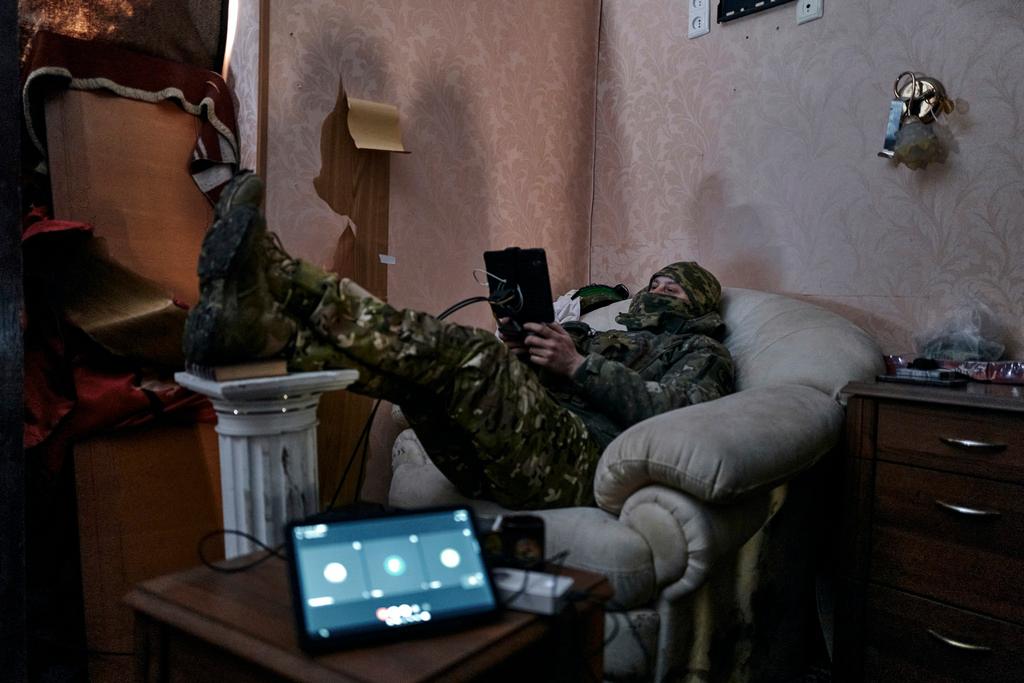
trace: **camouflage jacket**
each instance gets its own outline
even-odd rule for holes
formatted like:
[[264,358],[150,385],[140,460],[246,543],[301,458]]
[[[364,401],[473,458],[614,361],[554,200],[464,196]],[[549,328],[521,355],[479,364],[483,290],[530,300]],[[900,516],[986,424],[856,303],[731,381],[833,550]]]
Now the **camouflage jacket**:
[[[554,382],[548,378],[546,383],[559,403],[580,416],[603,449],[620,433],[633,424],[666,411],[720,397],[733,391],[734,369],[731,355],[722,343],[701,332],[675,333],[644,330],[594,332],[580,329],[581,322],[572,331],[578,350],[585,355],[585,361],[569,381]],[[705,332],[714,333],[710,326]]]

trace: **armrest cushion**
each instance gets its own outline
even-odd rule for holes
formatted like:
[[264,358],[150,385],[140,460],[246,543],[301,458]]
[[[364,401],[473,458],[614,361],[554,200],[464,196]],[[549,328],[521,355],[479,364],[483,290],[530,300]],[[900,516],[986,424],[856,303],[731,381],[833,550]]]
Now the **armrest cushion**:
[[674,410],[638,423],[621,434],[605,449],[595,475],[595,495],[599,507],[614,512],[620,511],[625,500],[634,492],[649,484],[661,484],[709,502],[729,502],[755,491],[771,487],[807,468],[838,442],[845,412],[834,400],[819,390],[800,385],[781,385],[750,389],[709,402]]
[[623,506],[619,520],[644,538],[651,550],[655,571],[655,580],[663,598],[676,599],[694,590],[702,584],[718,558],[742,546],[773,514],[772,493],[766,490],[732,505],[708,504],[682,492],[661,486],[647,486],[632,494]]

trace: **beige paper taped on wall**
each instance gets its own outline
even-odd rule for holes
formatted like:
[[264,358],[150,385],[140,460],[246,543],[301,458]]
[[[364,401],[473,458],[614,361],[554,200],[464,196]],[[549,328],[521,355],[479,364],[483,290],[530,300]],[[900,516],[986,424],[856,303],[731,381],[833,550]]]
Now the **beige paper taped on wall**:
[[404,153],[408,153],[402,144],[398,110],[395,106],[348,97],[348,129],[357,148]]

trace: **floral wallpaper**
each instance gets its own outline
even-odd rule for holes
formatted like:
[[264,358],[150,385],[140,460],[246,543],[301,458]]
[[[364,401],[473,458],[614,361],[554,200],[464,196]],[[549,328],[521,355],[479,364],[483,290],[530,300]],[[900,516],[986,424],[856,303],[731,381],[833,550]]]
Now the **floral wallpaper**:
[[[726,285],[762,289],[807,298],[846,315],[875,335],[888,353],[913,351],[915,337],[963,310],[988,310],[1012,357],[1024,356],[1024,85],[1024,3],[1017,0],[828,0],[823,19],[797,26],[792,4],[720,26],[695,41],[686,39],[686,3],[675,0],[603,0],[519,3],[389,0],[272,2],[271,18],[268,207],[271,221],[293,251],[311,258],[330,252],[345,223],[316,196],[311,184],[318,171],[320,126],[333,105],[340,78],[353,96],[393,103],[401,109],[405,143],[413,154],[392,156],[391,212],[389,297],[395,304],[433,310],[479,292],[470,275],[484,249],[518,244],[548,247],[556,291],[590,280],[638,285],[666,260],[697,259],[716,271]],[[947,163],[916,172],[878,158],[893,81],[906,68],[932,75],[970,106],[945,121],[956,146]],[[487,311],[469,307],[455,320],[487,326]]]
[[[331,253],[347,222],[316,195],[312,181],[319,173],[321,124],[334,107],[340,81],[350,96],[397,105],[408,155],[391,155],[390,252],[397,262],[389,268],[388,299],[397,305],[439,312],[456,301],[482,293],[471,272],[482,265],[482,251],[509,246],[545,246],[555,289],[565,290],[587,278],[593,169],[594,116],[599,4],[596,0],[523,0],[513,3],[454,0],[353,0],[345,3],[317,0],[303,1],[271,4],[267,170],[269,222],[292,253],[316,261]],[[461,310],[452,320],[483,326],[493,325],[488,308],[477,306]]]
[[[726,285],[774,291],[811,299],[852,319],[877,337],[886,352],[914,351],[913,337],[964,310],[990,310],[1013,358],[1024,355],[1024,45],[1024,4],[1018,0],[828,0],[822,19],[797,26],[792,4],[724,25],[713,24],[710,35],[687,40],[687,4],[676,0],[604,0],[599,72],[596,175],[592,262],[593,279],[639,285],[666,260],[697,259],[717,273]],[[946,164],[915,172],[878,158],[894,79],[907,68],[940,78],[952,97],[967,100],[970,109],[947,118],[948,131],[958,146]]]
[[241,168],[256,169],[257,160],[259,85],[259,33],[260,5],[259,0],[232,0],[237,6],[237,23],[231,52],[225,77],[234,97],[239,137],[240,155]]
[[[863,325],[889,353],[913,352],[914,337],[963,310],[987,310],[1011,357],[1024,357],[1024,41],[1024,3],[1019,0],[827,0],[823,19],[797,26],[793,4],[720,26],[697,40],[687,40],[685,0],[520,0],[372,0],[271,2],[269,16],[259,16],[259,0],[241,0],[231,79],[238,99],[243,159],[256,166],[259,22],[269,22],[267,142],[268,220],[292,253],[326,265],[349,219],[333,212],[312,188],[320,169],[320,127],[333,108],[341,80],[351,96],[398,105],[408,154],[391,156],[389,299],[398,306],[435,311],[481,291],[471,278],[484,250],[514,245],[546,247],[556,292],[590,281],[639,285],[659,266],[676,259],[699,259],[728,285],[778,292],[812,300]],[[879,158],[893,80],[907,68],[933,76],[970,105],[946,119],[957,148],[946,164],[915,172]],[[367,498],[386,497],[389,438],[375,426]],[[454,315],[457,322],[491,327],[488,309],[475,305]]]

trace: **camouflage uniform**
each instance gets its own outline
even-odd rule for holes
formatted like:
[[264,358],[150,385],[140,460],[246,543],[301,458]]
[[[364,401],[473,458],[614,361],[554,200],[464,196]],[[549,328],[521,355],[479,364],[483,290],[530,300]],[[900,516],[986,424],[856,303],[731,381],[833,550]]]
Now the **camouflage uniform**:
[[355,368],[361,376],[349,389],[400,404],[435,465],[467,496],[489,498],[511,508],[535,508],[593,504],[592,480],[600,453],[615,436],[630,425],[664,411],[721,396],[732,389],[732,362],[726,349],[715,339],[724,329],[717,311],[721,290],[716,278],[694,263],[674,263],[654,275],[670,275],[687,293],[688,301],[644,290],[635,296],[628,312],[618,318],[628,331],[595,332],[583,323],[565,325],[585,359],[572,378],[554,376],[522,361],[491,333],[442,322],[427,314],[410,310],[398,311],[355,285],[288,256],[267,228],[260,209],[264,184],[254,173],[242,171],[223,191],[199,258],[200,303],[188,313],[184,344],[189,367],[224,364],[257,358],[288,356],[291,369]]
[[309,326],[299,334],[290,364],[296,369],[343,367],[359,369],[361,378],[349,390],[399,403],[433,462],[466,496],[486,498],[512,508],[539,508],[593,504],[593,475],[602,450],[619,432],[636,422],[668,410],[718,397],[732,389],[732,362],[726,348],[706,334],[722,333],[722,321],[716,312],[721,290],[712,276],[695,264],[675,264],[658,273],[680,278],[691,302],[641,291],[633,300],[629,313],[619,316],[629,331],[594,332],[581,322],[567,326],[585,360],[572,378],[555,377],[519,360],[492,333],[443,322],[423,312],[397,309],[300,261],[281,264],[293,286],[283,293],[282,302],[289,313]]

